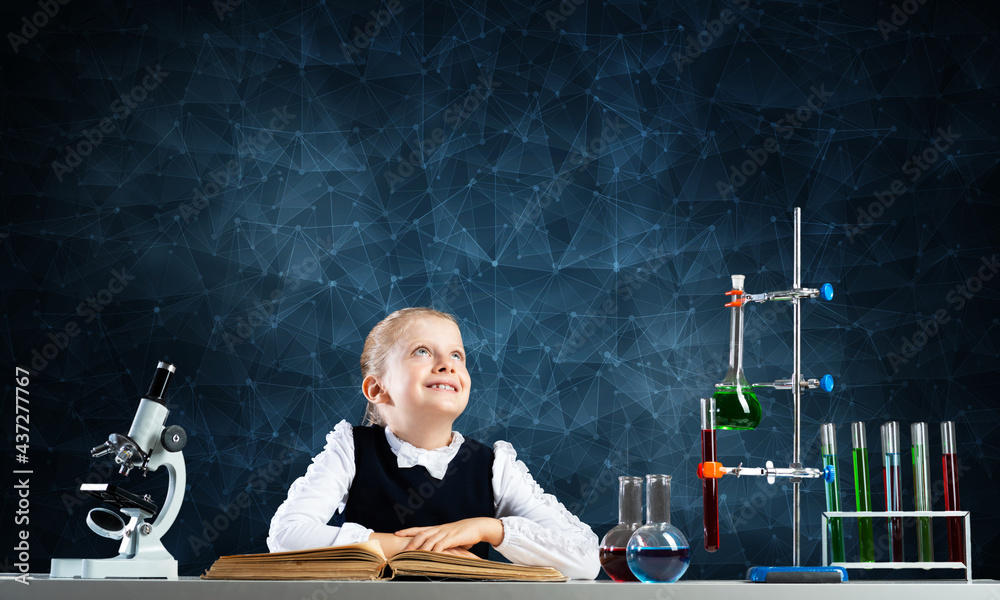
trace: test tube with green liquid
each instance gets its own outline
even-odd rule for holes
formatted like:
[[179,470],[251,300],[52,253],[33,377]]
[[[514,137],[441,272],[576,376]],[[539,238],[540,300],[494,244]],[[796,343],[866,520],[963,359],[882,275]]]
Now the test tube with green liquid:
[[[928,425],[924,422],[911,424],[911,452],[913,468],[915,511],[932,511],[930,487],[930,468],[928,436]],[[933,562],[934,558],[931,517],[917,517],[918,562]]]
[[[868,512],[872,511],[871,487],[865,426],[863,422],[854,422],[851,427],[852,435],[856,506],[858,512]],[[858,517],[859,543],[859,562],[874,562],[874,537],[872,517]]]
[[[836,465],[837,459],[836,436],[835,425],[831,423],[826,423],[821,425],[820,435],[821,439],[821,451],[824,467],[833,466],[834,478],[825,485],[827,511],[841,511],[840,494],[838,478],[839,472]],[[827,523],[828,535],[833,563],[846,562],[846,557],[844,541],[842,520],[838,518],[830,518]]]

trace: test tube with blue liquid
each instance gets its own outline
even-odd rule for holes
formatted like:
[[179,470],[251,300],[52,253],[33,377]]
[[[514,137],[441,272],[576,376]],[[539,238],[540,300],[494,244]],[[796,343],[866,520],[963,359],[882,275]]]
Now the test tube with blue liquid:
[[[832,512],[841,510],[840,501],[840,494],[838,478],[836,436],[835,424],[831,423],[821,424],[821,452],[825,469],[832,466],[834,475],[832,479],[825,484],[826,499],[826,510]],[[836,517],[828,519],[827,526],[832,556],[832,563],[845,562],[846,558],[842,520]]]
[[[899,428],[897,422],[892,421],[882,424],[881,431],[884,469],[883,474],[886,507],[886,511],[902,511],[902,505]],[[890,541],[889,558],[890,562],[903,562],[903,528],[902,517],[888,517],[888,536]]]
[[[852,422],[853,462],[855,481],[856,510],[860,512],[870,512],[872,508],[870,477],[865,427],[863,422]],[[871,517],[858,517],[859,547],[859,562],[874,562],[874,535]]]

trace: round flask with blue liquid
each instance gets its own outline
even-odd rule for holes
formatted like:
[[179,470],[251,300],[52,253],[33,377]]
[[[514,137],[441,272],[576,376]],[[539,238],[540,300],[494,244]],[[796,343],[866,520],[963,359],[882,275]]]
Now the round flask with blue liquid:
[[635,531],[629,541],[626,550],[627,565],[640,581],[648,583],[672,583],[681,578],[689,566],[691,550],[687,539],[681,531],[670,523],[670,476],[659,474],[648,474],[646,478],[647,523]]

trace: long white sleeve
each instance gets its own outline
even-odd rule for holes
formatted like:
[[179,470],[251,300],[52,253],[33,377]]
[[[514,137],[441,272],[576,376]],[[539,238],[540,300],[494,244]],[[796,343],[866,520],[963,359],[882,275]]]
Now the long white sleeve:
[[492,481],[497,517],[503,522],[504,538],[496,550],[514,563],[554,567],[570,579],[595,579],[600,572],[599,551],[599,540],[590,527],[573,515],[552,495],[546,493],[535,481],[522,461],[517,460],[516,453],[510,443],[499,441],[494,444],[494,459]]
[[335,513],[345,507],[349,490],[355,475],[353,429],[347,421],[341,421],[326,437],[326,445],[323,451],[314,457],[305,474],[297,479],[289,488],[288,495],[271,520],[267,544],[270,551],[275,552],[350,544],[368,540],[372,530],[355,523],[346,522],[342,527],[329,526],[328,522]]

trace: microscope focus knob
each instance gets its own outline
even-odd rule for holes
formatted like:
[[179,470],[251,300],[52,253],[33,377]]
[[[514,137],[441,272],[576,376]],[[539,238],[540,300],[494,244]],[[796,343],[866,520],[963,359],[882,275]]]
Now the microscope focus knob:
[[161,435],[161,445],[169,452],[177,452],[181,450],[185,447],[187,440],[187,436],[185,430],[181,427],[177,425],[171,425],[165,429]]

